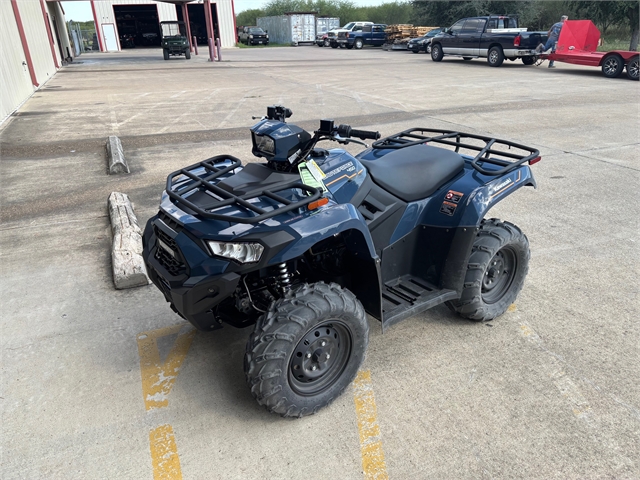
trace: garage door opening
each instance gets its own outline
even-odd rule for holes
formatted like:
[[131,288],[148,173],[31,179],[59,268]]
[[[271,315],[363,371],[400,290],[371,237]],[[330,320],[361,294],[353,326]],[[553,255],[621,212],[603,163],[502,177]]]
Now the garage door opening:
[[[196,37],[198,45],[208,45],[206,24],[205,15],[205,4],[187,4],[190,27],[191,31],[191,35]],[[211,3],[211,15],[214,27],[214,32],[215,38],[220,38],[216,4]],[[184,21],[182,10],[183,9],[179,8],[177,10],[178,20]]]
[[157,6],[153,4],[147,5],[113,5],[121,48],[148,47],[159,47],[161,42],[158,11]]

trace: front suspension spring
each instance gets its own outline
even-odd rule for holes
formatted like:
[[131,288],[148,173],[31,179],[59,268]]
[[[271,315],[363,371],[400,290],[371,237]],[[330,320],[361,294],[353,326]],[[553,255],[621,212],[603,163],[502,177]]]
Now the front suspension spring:
[[282,263],[277,266],[278,273],[276,279],[278,283],[281,290],[285,291],[289,288],[291,281],[292,274],[288,272],[288,267],[286,263]]

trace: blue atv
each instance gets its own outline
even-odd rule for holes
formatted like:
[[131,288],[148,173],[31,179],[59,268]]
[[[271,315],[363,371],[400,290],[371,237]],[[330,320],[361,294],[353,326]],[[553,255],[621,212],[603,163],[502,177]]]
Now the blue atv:
[[[523,287],[530,257],[528,239],[515,224],[483,217],[493,205],[523,186],[537,186],[529,166],[541,159],[537,150],[508,141],[455,131],[415,128],[381,139],[379,134],[324,120],[313,134],[285,121],[292,112],[283,106],[272,106],[252,129],[253,153],[267,162],[243,164],[232,155],[219,155],[169,174],[159,213],[148,221],[144,234],[144,256],[150,277],[176,313],[202,331],[212,331],[226,324],[241,328],[255,325],[247,343],[244,368],[252,395],[271,412],[298,417],[313,414],[336,398],[353,380],[365,356],[369,331],[367,313],[380,322],[383,331],[398,322],[443,303],[466,319],[486,322],[504,313]],[[315,146],[322,140],[362,144],[367,148],[355,157],[343,149],[326,150]],[[355,138],[376,140],[370,148]]]

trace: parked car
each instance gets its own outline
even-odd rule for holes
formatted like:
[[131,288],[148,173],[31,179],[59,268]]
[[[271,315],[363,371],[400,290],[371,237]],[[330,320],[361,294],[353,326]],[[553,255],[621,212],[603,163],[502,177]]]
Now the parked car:
[[501,16],[494,15],[462,19],[433,38],[431,44],[431,59],[438,62],[448,55],[461,56],[465,61],[480,57],[486,58],[489,66],[498,67],[507,59],[514,60],[521,58],[525,65],[533,65],[537,58],[536,47],[541,43],[545,44],[547,37],[546,32],[527,32],[527,28],[519,28],[516,16]]
[[435,36],[443,31],[441,27],[428,32],[424,36],[417,38],[412,39],[408,42],[407,49],[414,53],[418,53],[421,51],[428,53],[426,54],[431,54],[431,41]]
[[316,37],[316,42],[314,43],[320,47],[329,47],[330,43],[327,32],[319,34]]
[[269,37],[268,32],[265,32],[262,28],[255,26],[250,26],[246,27],[242,27],[242,29],[238,35],[239,42],[244,43],[248,45],[268,45],[269,41]]
[[388,25],[384,24],[374,24],[372,25],[364,25],[361,30],[347,31],[342,31],[338,32],[337,41],[339,45],[344,45],[349,49],[353,48],[362,49],[364,45],[381,46],[386,42],[386,36],[385,29]]
[[346,42],[342,44],[338,44],[338,36],[340,32],[352,32],[361,31],[363,26],[368,25],[373,25],[373,22],[351,22],[340,28],[332,30],[327,33],[331,48],[337,48],[340,46],[341,48],[346,47]]

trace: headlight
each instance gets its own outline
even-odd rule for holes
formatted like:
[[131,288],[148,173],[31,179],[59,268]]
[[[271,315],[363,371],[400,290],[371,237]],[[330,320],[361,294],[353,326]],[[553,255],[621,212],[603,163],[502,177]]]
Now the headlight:
[[266,35],[266,39],[270,38],[268,37],[270,36]]
[[255,243],[233,243],[213,241],[207,241],[213,255],[219,256],[240,262],[241,263],[251,263],[259,261],[264,250],[264,248],[261,244]]
[[252,39],[253,39],[253,35],[249,35],[249,38]]
[[261,152],[272,155],[275,153],[275,143],[273,139],[267,136],[261,135],[255,135],[256,147]]

